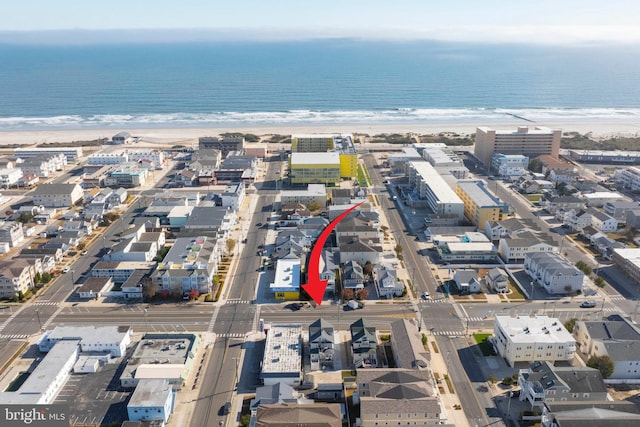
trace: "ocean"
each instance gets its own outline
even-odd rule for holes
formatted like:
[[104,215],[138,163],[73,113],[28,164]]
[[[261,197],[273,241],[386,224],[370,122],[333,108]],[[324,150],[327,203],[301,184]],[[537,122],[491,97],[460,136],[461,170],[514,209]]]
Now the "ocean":
[[640,120],[640,46],[583,46],[565,47],[429,42],[380,42],[339,39],[295,42],[241,42],[67,46],[0,45],[0,130],[103,128],[187,127],[259,125],[313,125],[337,123],[471,123],[494,122],[513,114],[532,120]]

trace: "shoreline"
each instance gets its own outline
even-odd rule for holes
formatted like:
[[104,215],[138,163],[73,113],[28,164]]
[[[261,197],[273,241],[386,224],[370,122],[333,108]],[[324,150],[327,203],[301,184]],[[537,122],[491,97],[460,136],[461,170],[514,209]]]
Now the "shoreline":
[[595,140],[613,137],[640,137],[640,122],[614,120],[610,121],[572,121],[568,120],[550,121],[532,123],[514,118],[511,122],[504,120],[494,122],[488,121],[477,123],[458,122],[420,123],[414,122],[333,124],[329,123],[317,124],[231,125],[227,126],[167,127],[125,128],[127,127],[24,130],[0,131],[0,147],[13,144],[26,145],[58,142],[63,143],[93,140],[100,138],[109,138],[124,130],[134,136],[160,143],[167,143],[207,136],[214,136],[227,132],[253,133],[257,135],[309,133],[337,133],[366,134],[370,135],[395,133],[404,134],[410,133],[423,135],[445,133],[455,133],[465,137],[475,132],[477,127],[484,126],[496,129],[516,130],[518,126],[543,126],[555,129],[561,129],[564,133],[577,132],[583,135],[588,134]]

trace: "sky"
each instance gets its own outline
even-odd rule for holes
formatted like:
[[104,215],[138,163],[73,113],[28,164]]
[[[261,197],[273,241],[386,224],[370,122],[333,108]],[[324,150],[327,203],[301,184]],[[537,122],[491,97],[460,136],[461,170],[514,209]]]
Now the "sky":
[[640,0],[447,0],[323,0],[180,0],[23,0],[3,2],[0,18],[0,41],[52,42],[78,39],[80,33],[84,42],[126,39],[168,41],[172,40],[231,39],[289,40],[338,37],[397,40],[422,39],[453,41],[537,43],[544,44],[606,43],[640,43]]

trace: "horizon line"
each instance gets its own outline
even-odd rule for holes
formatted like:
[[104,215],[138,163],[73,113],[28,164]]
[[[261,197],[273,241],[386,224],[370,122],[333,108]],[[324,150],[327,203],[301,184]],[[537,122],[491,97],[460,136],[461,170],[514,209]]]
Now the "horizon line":
[[504,33],[497,31],[488,37],[482,38],[483,33],[477,28],[465,28],[466,31],[452,32],[441,32],[436,29],[421,32],[403,31],[390,32],[391,28],[376,32],[363,31],[343,32],[336,30],[319,30],[302,33],[291,29],[266,28],[262,29],[248,28],[228,28],[222,29],[200,28],[127,28],[99,29],[76,28],[72,29],[12,30],[0,30],[0,44],[9,45],[67,45],[148,44],[160,44],[206,42],[258,42],[267,43],[325,41],[338,40],[368,42],[434,42],[456,44],[497,45],[530,45],[567,47],[604,46],[628,46],[640,42],[640,32],[623,39],[590,37],[586,36],[567,38],[557,31],[552,34],[546,34],[546,38],[536,38],[529,28],[516,33],[511,33],[512,29],[503,27]]

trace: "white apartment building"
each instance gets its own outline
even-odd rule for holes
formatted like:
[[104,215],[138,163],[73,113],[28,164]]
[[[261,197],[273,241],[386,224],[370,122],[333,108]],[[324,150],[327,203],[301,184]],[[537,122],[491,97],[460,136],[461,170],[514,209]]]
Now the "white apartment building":
[[8,187],[14,185],[18,183],[23,174],[22,170],[18,168],[12,168],[10,169],[4,168],[0,170],[0,186],[4,187]]
[[562,258],[558,253],[530,253],[525,255],[524,270],[533,280],[538,282],[545,290],[551,294],[569,294],[582,289],[584,278],[584,274],[568,261]]
[[576,351],[576,341],[564,326],[560,320],[543,315],[525,316],[519,316],[497,315],[495,318],[493,344],[500,355],[513,367],[516,362],[549,361],[565,361],[572,362]]
[[318,203],[323,207],[325,207],[327,200],[327,194],[325,184],[309,184],[306,190],[285,190],[281,191],[281,204],[283,205],[293,203],[299,203],[307,205],[307,206],[312,203]]
[[562,132],[561,130],[554,130],[544,127],[536,127],[532,129],[526,126],[519,126],[516,131],[506,130],[498,130],[485,127],[477,127],[476,132],[474,154],[487,168],[491,167],[493,157],[495,153],[510,154],[518,154],[531,157],[546,154],[558,157]]
[[628,167],[621,171],[616,173],[616,176],[619,182],[621,182],[624,188],[629,189],[632,191],[640,191],[640,168],[631,166],[632,167]]
[[201,293],[210,293],[212,289],[213,277],[217,272],[218,264],[222,254],[224,242],[207,236],[177,238],[174,244],[161,263],[160,262],[152,276],[153,282],[161,286],[163,290],[172,291],[180,291],[185,294],[194,289]]
[[273,324],[267,334],[260,378],[265,386],[271,385],[281,382],[285,383],[291,386],[296,386],[301,383],[302,375],[302,325],[298,324]]
[[83,156],[83,151],[82,147],[19,147],[14,149],[14,156],[20,158],[38,157],[44,154],[63,154],[69,162],[73,161],[74,162],[79,160],[79,158]]
[[409,185],[414,188],[420,198],[426,199],[428,205],[436,215],[447,217],[452,217],[462,221],[464,216],[464,203],[430,163],[413,161],[409,163],[408,171]]
[[603,207],[606,203],[611,202],[619,201],[624,199],[624,196],[616,192],[609,192],[606,191],[602,192],[587,193],[582,196],[586,203],[587,207]]
[[80,347],[83,352],[96,352],[109,353],[111,357],[121,357],[125,355],[127,346],[131,343],[131,339],[133,331],[130,327],[116,326],[58,326],[51,330],[47,331],[43,336],[38,343],[39,350],[43,352],[48,352],[57,345],[59,341],[80,340]]
[[521,154],[511,154],[495,153],[492,158],[491,169],[501,177],[509,178],[522,176],[528,169],[529,157]]
[[37,206],[41,205],[47,207],[69,207],[73,205],[77,202],[83,199],[84,193],[79,184],[44,184],[36,187],[32,192],[33,200],[33,204]]
[[87,163],[90,165],[117,165],[128,162],[130,161],[127,152],[99,152],[89,156]]
[[163,151],[150,149],[139,149],[137,150],[127,150],[125,153],[128,155],[129,161],[134,162],[149,161],[153,164],[154,168],[159,170],[162,169],[165,164],[165,155]]

